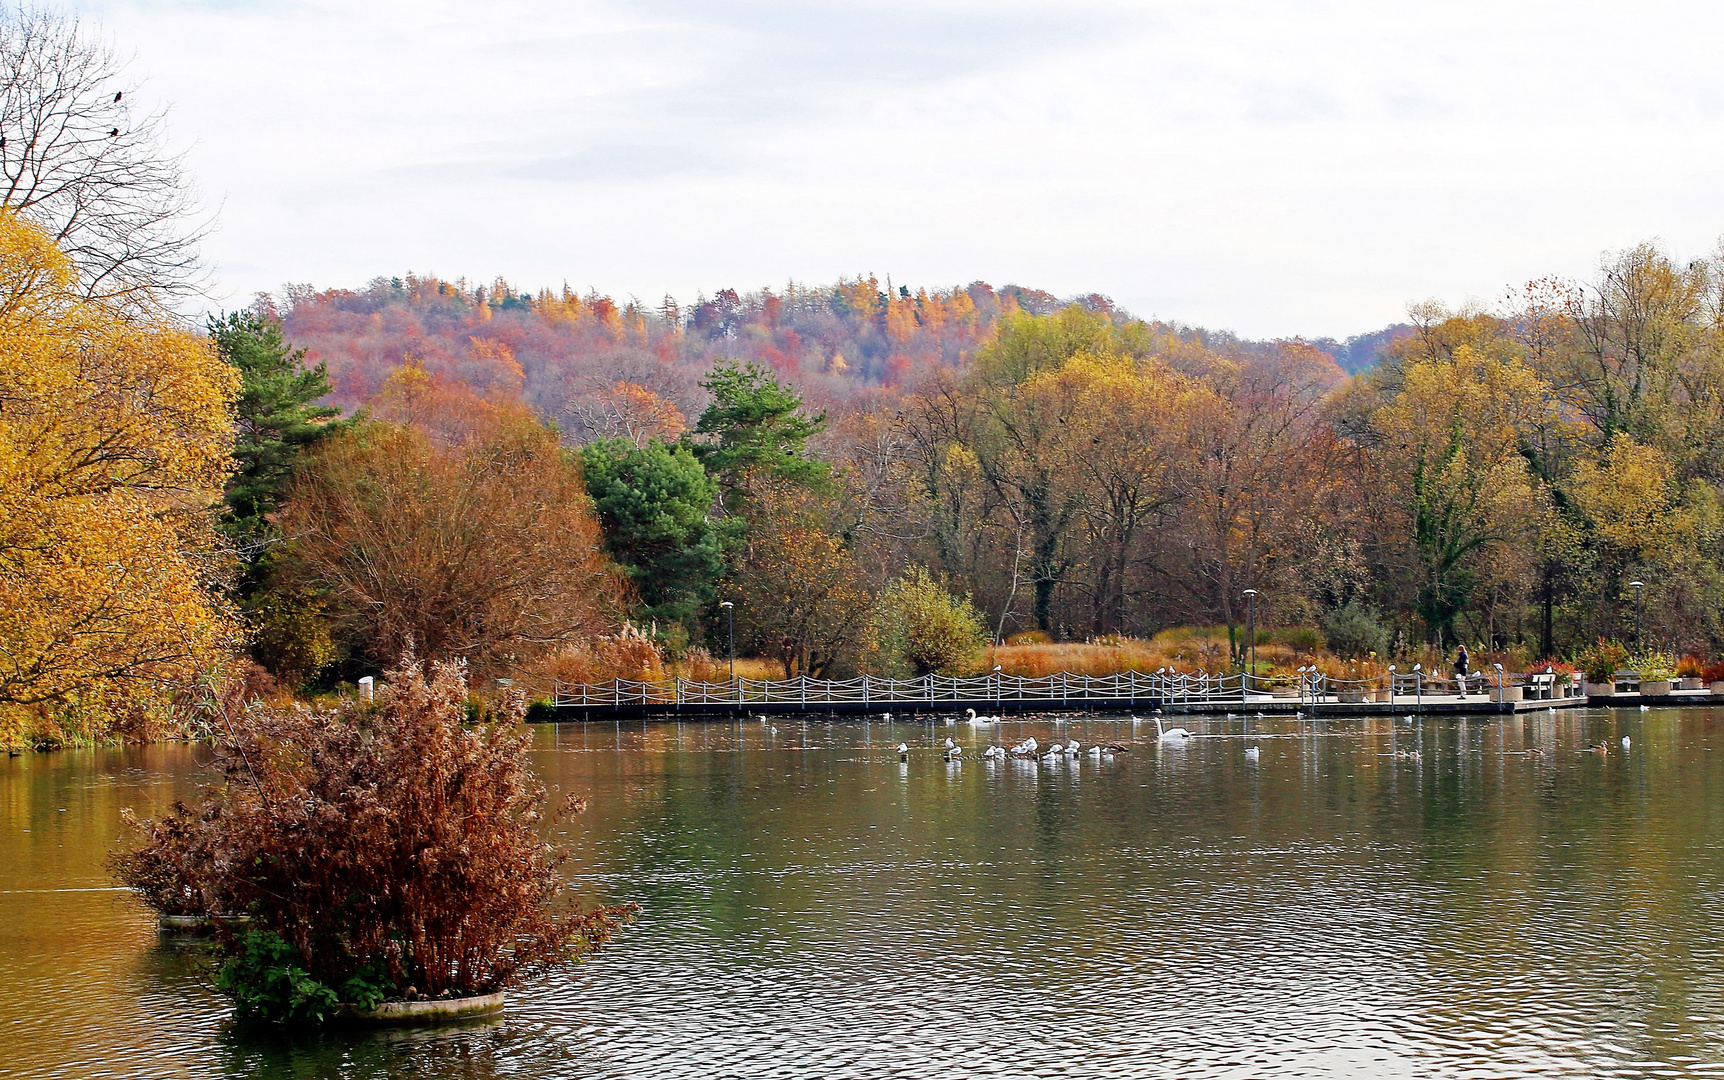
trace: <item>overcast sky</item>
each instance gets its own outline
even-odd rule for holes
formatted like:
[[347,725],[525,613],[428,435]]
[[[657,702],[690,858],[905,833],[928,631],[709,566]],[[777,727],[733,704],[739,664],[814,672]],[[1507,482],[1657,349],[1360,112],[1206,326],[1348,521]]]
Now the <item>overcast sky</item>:
[[95,0],[80,4],[134,60],[148,94],[172,104],[171,126],[220,221],[207,249],[223,304],[292,282],[344,287],[409,270],[658,298],[873,272],[913,287],[1012,282],[1066,294],[1101,291],[1134,312],[1262,336],[1348,336],[1401,318],[1409,300],[1496,301],[1506,289],[1543,274],[1588,275],[1603,252],[1654,238],[1685,259],[1710,252],[1724,226],[1724,4],[1646,2],[1334,2],[1050,3],[518,2],[499,0],[276,3]]

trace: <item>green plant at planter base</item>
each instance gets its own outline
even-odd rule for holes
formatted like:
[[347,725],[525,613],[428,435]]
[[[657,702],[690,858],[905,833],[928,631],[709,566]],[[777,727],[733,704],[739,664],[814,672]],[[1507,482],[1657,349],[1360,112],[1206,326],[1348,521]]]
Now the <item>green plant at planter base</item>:
[[335,991],[316,979],[302,966],[299,952],[273,931],[246,929],[236,938],[234,954],[220,968],[215,981],[216,988],[232,996],[238,1011],[245,1016],[284,1021],[321,1021],[334,1012],[339,999]]
[[334,1013],[339,1002],[354,1004],[364,1011],[377,1008],[394,988],[387,972],[379,965],[367,965],[345,980],[340,993],[316,979],[303,967],[300,952],[274,931],[248,928],[236,936],[230,957],[219,969],[214,985],[234,999],[238,1011],[246,1016],[275,1021],[323,1021]]

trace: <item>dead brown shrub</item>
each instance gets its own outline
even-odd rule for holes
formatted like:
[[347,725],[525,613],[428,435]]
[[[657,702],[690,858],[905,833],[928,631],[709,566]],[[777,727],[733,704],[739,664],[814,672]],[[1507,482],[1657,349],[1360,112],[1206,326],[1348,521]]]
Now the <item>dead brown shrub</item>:
[[327,987],[340,987],[360,971],[384,972],[399,997],[410,988],[427,997],[486,994],[532,974],[578,960],[609,938],[631,909],[578,910],[559,871],[564,855],[539,836],[548,793],[529,771],[518,695],[501,722],[470,728],[463,725],[467,692],[463,665],[433,663],[426,672],[411,657],[387,675],[387,687],[374,707],[349,704],[334,711],[253,703],[232,721],[233,738],[219,745],[215,762],[223,779],[195,808],[177,804],[171,817],[146,826],[143,846],[114,860],[117,875],[162,914],[250,914],[252,927],[272,931],[296,949],[310,975]]

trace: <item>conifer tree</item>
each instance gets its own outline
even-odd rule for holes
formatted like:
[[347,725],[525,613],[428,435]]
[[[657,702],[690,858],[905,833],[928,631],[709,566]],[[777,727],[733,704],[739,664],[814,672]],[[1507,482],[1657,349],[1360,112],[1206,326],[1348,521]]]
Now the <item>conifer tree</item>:
[[254,312],[235,312],[212,318],[206,325],[221,358],[240,373],[243,386],[238,401],[234,457],[239,466],[226,487],[225,500],[229,512],[224,528],[248,564],[255,563],[274,532],[267,519],[275,510],[301,452],[353,422],[339,419],[340,409],[313,404],[333,389],[325,366],[305,367],[305,349],[293,349],[285,340],[280,323]]

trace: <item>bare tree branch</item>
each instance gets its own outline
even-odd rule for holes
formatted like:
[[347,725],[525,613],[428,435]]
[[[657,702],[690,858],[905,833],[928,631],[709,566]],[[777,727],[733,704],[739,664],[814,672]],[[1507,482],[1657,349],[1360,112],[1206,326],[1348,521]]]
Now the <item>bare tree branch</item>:
[[168,150],[163,111],[134,116],[132,105],[137,88],[112,48],[72,16],[39,7],[0,12],[0,204],[45,228],[78,268],[83,290],[92,297],[145,306],[199,291],[198,247],[209,225],[197,221],[198,203],[185,177],[183,155]]

